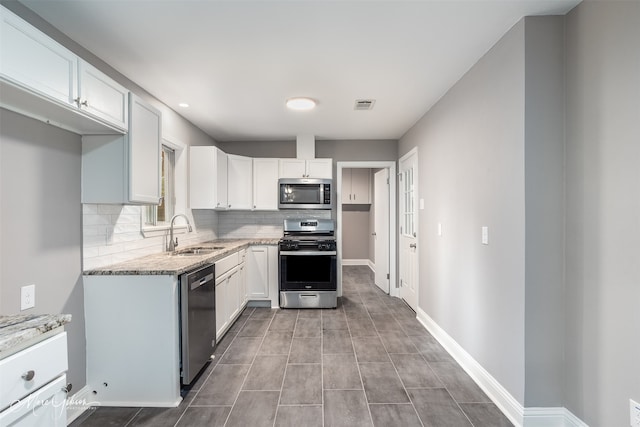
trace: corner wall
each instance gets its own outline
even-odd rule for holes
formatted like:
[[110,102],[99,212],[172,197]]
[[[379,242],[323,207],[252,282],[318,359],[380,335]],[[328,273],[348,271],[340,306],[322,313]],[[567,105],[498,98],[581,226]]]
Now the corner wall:
[[640,402],[640,374],[638,368],[640,357],[640,50],[640,1],[584,1],[566,16],[567,71],[566,158],[567,213],[566,218],[566,362],[565,367],[566,407],[592,427],[629,426],[629,398]]

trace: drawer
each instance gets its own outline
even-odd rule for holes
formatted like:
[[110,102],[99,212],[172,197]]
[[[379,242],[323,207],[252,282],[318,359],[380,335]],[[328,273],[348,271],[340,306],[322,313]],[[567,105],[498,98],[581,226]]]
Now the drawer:
[[239,252],[236,252],[220,260],[215,262],[215,272],[216,278],[218,278],[226,273],[238,265],[239,257]]
[[[66,331],[62,332],[0,361],[0,411],[11,404],[33,392],[68,370]],[[35,374],[29,382],[21,377],[31,371]]]
[[62,375],[30,395],[0,413],[0,426],[5,427],[67,427],[67,414],[66,401],[67,395],[64,389],[66,386],[66,375]]

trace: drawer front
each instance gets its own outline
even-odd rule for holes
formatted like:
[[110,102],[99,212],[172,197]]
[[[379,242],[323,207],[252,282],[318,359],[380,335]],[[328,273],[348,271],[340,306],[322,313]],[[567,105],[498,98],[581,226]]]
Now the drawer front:
[[236,252],[220,260],[215,262],[215,270],[216,278],[218,278],[226,273],[238,265],[239,257],[239,252]]
[[[68,370],[66,331],[52,337],[4,359],[0,361],[0,411],[18,400],[35,391]],[[33,371],[33,376],[29,381],[21,376],[26,376]]]
[[0,426],[7,427],[67,427],[67,413],[66,402],[67,394],[63,390],[66,385],[66,375],[62,375],[52,382],[39,389],[39,390],[25,398],[0,413]]

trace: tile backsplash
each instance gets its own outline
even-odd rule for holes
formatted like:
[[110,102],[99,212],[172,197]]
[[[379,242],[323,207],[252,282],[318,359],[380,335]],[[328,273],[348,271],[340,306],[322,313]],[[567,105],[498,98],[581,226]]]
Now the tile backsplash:
[[[122,205],[83,204],[83,269],[86,270],[105,266],[139,257],[164,251],[168,240],[169,230],[157,231],[144,235],[141,226],[142,206]],[[187,214],[193,227],[193,232],[189,233],[183,229],[176,232],[181,247],[218,238],[216,233],[217,215],[216,211],[194,211]]]
[[[164,251],[167,244],[169,231],[166,230],[143,234],[141,223],[142,206],[124,205],[83,204],[83,270],[97,268]],[[280,238],[283,233],[283,220],[287,218],[331,218],[331,211],[315,210],[259,211],[234,211],[188,210],[187,214],[193,227],[193,232],[189,233],[182,229],[176,232],[181,247],[217,239],[272,238]]]

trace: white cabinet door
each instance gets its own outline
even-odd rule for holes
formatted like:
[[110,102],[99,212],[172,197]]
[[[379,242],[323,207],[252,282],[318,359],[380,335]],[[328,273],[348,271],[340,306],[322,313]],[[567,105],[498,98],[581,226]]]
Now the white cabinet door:
[[189,185],[190,193],[190,207],[193,209],[227,209],[227,154],[216,147],[210,146],[192,146],[190,149],[190,165],[189,169],[190,175]]
[[323,178],[332,179],[332,159],[314,159],[312,160],[307,160],[306,163],[307,177],[312,178]]
[[362,204],[367,204],[371,203],[370,184],[370,169],[366,168],[353,168],[351,171],[351,190],[353,203]]
[[302,159],[280,159],[279,164],[280,171],[279,176],[281,178],[298,178],[305,177],[306,173],[306,161]]
[[62,390],[67,386],[66,375],[62,375],[53,381],[24,398],[16,402],[12,402],[12,406],[1,412],[0,413],[0,426],[13,427],[67,427],[67,414],[66,403],[67,393]]
[[128,90],[116,82],[94,67],[82,60],[79,60],[79,83],[78,102],[79,106],[83,111],[109,123],[125,131],[128,129]]
[[313,159],[309,160],[297,159],[280,159],[280,178],[332,178],[332,159]]
[[74,101],[77,97],[78,77],[78,57],[74,54],[3,7],[0,7],[1,20],[0,37],[0,75],[5,78],[28,89],[67,105],[76,107]]
[[234,155],[228,154],[228,178],[227,182],[228,188],[228,203],[229,209],[236,210],[248,210],[252,208],[252,199],[253,195],[252,188],[253,176],[252,158],[248,157]]
[[229,325],[228,301],[229,277],[230,276],[226,275],[216,280],[215,306],[216,312],[216,341],[220,342]]
[[278,159],[268,158],[253,158],[253,210],[278,210],[278,191],[279,163]]
[[343,204],[371,204],[370,183],[370,169],[366,168],[349,168],[347,169],[343,169],[341,199]]
[[268,246],[251,246],[249,249],[247,280],[247,291],[249,299],[260,299],[269,298],[269,259]]
[[132,93],[130,97],[129,144],[129,201],[135,203],[143,203],[158,204],[160,196],[160,158],[161,136],[161,112]]

